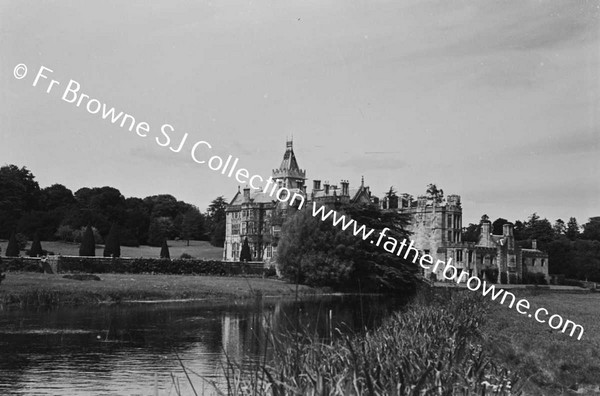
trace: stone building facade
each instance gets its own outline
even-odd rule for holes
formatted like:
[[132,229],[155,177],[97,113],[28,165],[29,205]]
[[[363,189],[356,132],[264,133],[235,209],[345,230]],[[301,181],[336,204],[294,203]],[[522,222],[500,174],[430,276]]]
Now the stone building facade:
[[[240,187],[226,209],[226,234],[223,255],[223,261],[239,261],[242,245],[247,237],[253,261],[262,261],[268,264],[274,260],[278,240],[281,230],[281,225],[288,213],[296,210],[294,203],[279,201],[265,191],[253,189],[246,186],[241,191]],[[293,149],[293,141],[287,141],[283,159],[279,167],[272,170],[272,178],[278,186],[287,188],[291,194],[299,194],[306,198],[305,205],[312,206],[313,201],[323,205],[330,205],[362,202],[379,204],[378,198],[372,195],[369,187],[364,185],[364,178],[358,188],[351,188],[348,180],[341,180],[339,186],[332,184],[327,181],[313,180],[312,191],[308,195],[306,185],[306,171],[300,168]]]
[[[272,178],[278,186],[287,188],[291,194],[298,194],[305,197],[305,205],[312,206],[313,202],[323,205],[332,206],[349,203],[373,203],[387,210],[393,210],[409,215],[411,238],[422,253],[431,255],[435,261],[441,260],[467,272],[485,278],[493,277],[495,282],[520,283],[525,272],[540,273],[548,280],[548,255],[537,249],[534,242],[532,250],[520,248],[515,242],[512,224],[505,224],[501,235],[492,235],[490,221],[482,218],[478,242],[462,242],[462,210],[460,195],[449,195],[444,200],[420,195],[415,201],[410,194],[389,195],[380,201],[365,184],[363,178],[358,188],[351,188],[349,180],[341,180],[338,186],[325,181],[313,180],[311,193],[307,192],[306,171],[300,168],[293,149],[293,141],[287,141],[283,159],[279,167],[272,170]],[[226,232],[223,261],[238,262],[244,240],[248,240],[253,261],[261,261],[268,265],[275,260],[276,249],[283,221],[288,214],[296,209],[294,203],[279,201],[264,191],[246,187],[237,191],[226,209]],[[441,267],[436,274],[424,273],[428,278],[443,279]]]
[[[501,235],[492,234],[490,221],[486,218],[481,218],[478,242],[462,242],[462,209],[460,195],[450,195],[445,199],[437,199],[426,196],[420,196],[415,200],[408,194],[402,194],[398,197],[386,197],[382,202],[382,207],[387,210],[394,210],[409,215],[411,225],[409,229],[412,233],[411,238],[422,253],[431,255],[435,261],[441,260],[469,273],[498,283],[522,283],[524,273],[542,273],[547,282],[549,280],[548,269],[548,255],[537,249],[535,240],[531,249],[520,248],[515,241],[512,223],[505,224]],[[426,269],[424,275],[429,279],[444,280],[442,265],[435,274]]]

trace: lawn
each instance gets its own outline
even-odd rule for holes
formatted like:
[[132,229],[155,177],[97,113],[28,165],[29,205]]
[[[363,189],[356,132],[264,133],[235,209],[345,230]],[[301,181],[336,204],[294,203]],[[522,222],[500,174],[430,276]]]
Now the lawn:
[[[223,253],[222,248],[212,246],[208,241],[190,241],[187,247],[187,241],[179,240],[168,241],[169,250],[171,258],[178,258],[184,253],[188,254],[194,258],[213,260],[221,260]],[[48,251],[63,255],[79,255],[79,244],[56,241],[42,241],[42,248]],[[145,246],[133,247],[121,246],[121,257],[140,257],[155,258],[160,256],[160,247]],[[96,256],[103,256],[104,245],[96,245]],[[3,255],[5,253],[8,242],[3,239],[0,243]],[[22,256],[26,252],[21,252]],[[28,247],[32,244],[30,241]]]
[[558,314],[583,326],[585,330],[581,340],[556,330],[523,315],[518,314],[515,309],[511,309],[491,301],[487,322],[483,332],[490,338],[489,347],[495,357],[513,367],[524,378],[529,379],[525,389],[527,395],[565,394],[570,389],[580,394],[587,394],[599,392],[600,378],[600,294],[540,293],[521,291],[512,292],[527,299],[532,305],[531,311],[544,306],[551,314]]
[[[128,300],[137,300],[209,298],[223,298],[230,299],[254,297],[259,295],[266,296],[290,296],[295,294],[296,286],[276,279],[204,276],[124,274],[100,274],[101,281],[81,281],[63,278],[61,274],[17,273],[7,273],[6,278],[0,286],[0,303],[27,305],[58,305],[91,304],[106,302],[118,302]],[[306,286],[299,286],[298,291],[302,294],[314,294],[316,290]]]

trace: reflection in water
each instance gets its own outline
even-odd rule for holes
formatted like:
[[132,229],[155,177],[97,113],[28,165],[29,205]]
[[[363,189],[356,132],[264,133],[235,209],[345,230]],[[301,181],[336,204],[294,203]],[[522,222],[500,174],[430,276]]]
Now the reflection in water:
[[197,393],[212,394],[212,387],[207,381],[222,383],[222,369],[228,358],[248,365],[268,352],[266,338],[269,331],[276,333],[301,329],[325,339],[336,335],[336,327],[346,333],[367,329],[376,325],[394,309],[401,306],[401,302],[384,297],[331,296],[294,301],[265,299],[241,303],[221,301],[183,303],[123,305],[111,307],[66,308],[55,310],[0,310],[0,394],[113,395],[154,395],[155,382],[159,395],[176,394],[174,387],[178,382],[183,395],[192,392],[183,372],[179,358],[191,376]]

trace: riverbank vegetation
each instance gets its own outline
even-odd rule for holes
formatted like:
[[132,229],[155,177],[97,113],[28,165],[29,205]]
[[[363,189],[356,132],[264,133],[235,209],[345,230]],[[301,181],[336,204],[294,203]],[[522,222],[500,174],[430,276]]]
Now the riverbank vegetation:
[[[53,306],[113,303],[135,300],[147,301],[152,300],[217,298],[250,298],[258,296],[291,296],[296,294],[296,286],[276,279],[233,277],[131,274],[100,274],[101,281],[81,281],[73,279],[66,279],[60,274],[20,273],[8,273],[0,288],[0,305],[31,306]],[[298,286],[299,294],[315,294],[318,290],[305,286]]]
[[320,340],[312,334],[269,334],[268,339],[274,356],[268,356],[253,366],[242,366],[231,360],[224,369],[227,382],[226,394],[231,395],[409,395],[433,394],[446,395],[519,394],[520,381],[518,374],[503,367],[494,360],[485,346],[486,340],[481,330],[486,318],[485,312],[489,303],[480,296],[467,292],[438,291],[434,293],[424,292],[402,312],[397,313],[378,328],[361,335],[340,335],[331,341]]

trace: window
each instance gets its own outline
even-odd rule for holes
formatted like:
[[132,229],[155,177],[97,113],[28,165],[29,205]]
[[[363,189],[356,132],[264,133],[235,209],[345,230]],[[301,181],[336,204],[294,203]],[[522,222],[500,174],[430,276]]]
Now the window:
[[272,246],[268,246],[267,249],[267,253],[266,251],[267,258],[271,258],[272,256]]
[[463,254],[462,250],[457,250],[456,253],[456,260],[460,262],[462,262],[463,258]]
[[232,224],[232,235],[238,235],[240,231],[240,227],[239,223],[237,224]]
[[535,266],[536,262],[536,259],[534,258],[532,258],[532,266]]
[[430,254],[430,250],[429,249],[425,249],[424,252],[424,254],[429,255]]
[[541,267],[544,267],[545,261],[545,259],[541,259]]

